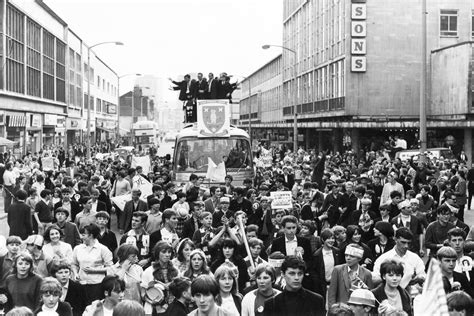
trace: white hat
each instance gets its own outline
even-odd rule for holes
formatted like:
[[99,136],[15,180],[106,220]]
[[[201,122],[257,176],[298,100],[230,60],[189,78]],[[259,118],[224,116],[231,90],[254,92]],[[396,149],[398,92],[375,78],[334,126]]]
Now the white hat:
[[405,200],[403,201],[398,204],[398,208],[401,209],[405,207],[410,207],[411,205],[410,201],[409,200]]
[[366,289],[355,289],[351,294],[349,299],[347,303],[349,304],[358,305],[363,305],[373,307],[375,307],[375,302],[376,300],[374,295],[370,290]]

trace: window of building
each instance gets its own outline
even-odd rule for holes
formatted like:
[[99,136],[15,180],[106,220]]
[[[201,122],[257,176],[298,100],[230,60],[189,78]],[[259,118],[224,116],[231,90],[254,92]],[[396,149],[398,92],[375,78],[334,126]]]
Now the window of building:
[[43,29],[43,98],[54,100],[55,98],[55,92],[54,87],[55,83],[54,77],[55,65],[54,61],[55,41],[55,37],[50,33]]
[[457,31],[458,11],[456,10],[441,10],[440,15],[440,35],[443,36],[450,36],[450,37],[458,35]]
[[27,88],[26,94],[32,96],[41,97],[41,27],[30,19],[27,19],[27,41],[26,39],[27,47]]
[[24,62],[24,37],[25,33],[24,22],[24,15],[9,4],[7,4],[6,21],[6,62],[5,66],[6,78],[6,90],[19,93],[25,93]]
[[102,112],[102,100],[98,98],[97,97],[96,110],[97,114],[98,112]]
[[65,95],[66,85],[66,44],[62,42],[58,39],[56,39],[56,101],[62,102],[66,102],[66,93]]
[[97,88],[100,88],[101,80],[100,76],[97,76]]
[[471,36],[474,37],[474,11],[472,11],[471,24]]

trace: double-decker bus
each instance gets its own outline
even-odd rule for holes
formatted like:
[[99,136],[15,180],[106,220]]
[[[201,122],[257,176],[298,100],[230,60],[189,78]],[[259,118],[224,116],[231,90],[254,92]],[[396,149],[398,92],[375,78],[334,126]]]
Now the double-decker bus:
[[190,123],[183,128],[176,136],[176,140],[173,158],[173,180],[183,183],[189,181],[189,175],[194,174],[205,177],[205,183],[222,183],[223,181],[216,181],[206,177],[210,162],[216,165],[225,165],[225,174],[233,176],[233,184],[238,185],[242,185],[245,178],[254,179],[254,170],[252,152],[250,142],[250,138],[247,132],[234,126],[230,125],[225,134],[208,135],[202,138],[202,130],[199,129],[197,123]]
[[158,146],[159,135],[158,124],[153,121],[138,121],[132,125],[132,135],[134,136],[133,143],[137,144],[141,144],[142,148],[145,150],[153,145]]

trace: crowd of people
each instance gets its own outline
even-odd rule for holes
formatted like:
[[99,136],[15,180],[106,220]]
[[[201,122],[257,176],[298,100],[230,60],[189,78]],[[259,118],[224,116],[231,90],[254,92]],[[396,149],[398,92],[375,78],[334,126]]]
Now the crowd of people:
[[[188,183],[172,182],[170,161],[151,155],[151,168],[148,172],[117,157],[87,161],[68,150],[53,168],[44,171],[41,162],[43,153],[21,157],[5,156],[2,180],[9,232],[7,237],[0,236],[0,311],[9,315],[26,315],[50,313],[54,315],[127,315],[187,315],[415,315],[414,306],[421,293],[430,261],[439,262],[450,312],[465,316],[472,312],[471,298],[474,294],[474,273],[472,263],[474,232],[464,221],[464,214],[469,211],[474,190],[474,168],[468,168],[464,162],[441,159],[399,161],[382,152],[370,152],[357,156],[353,152],[333,153],[299,149],[296,153],[260,147],[257,157],[272,156],[270,163],[257,163],[255,177],[244,180],[242,185],[235,185],[232,176],[227,175],[223,184],[206,183],[203,175],[191,174]],[[291,207],[279,208],[272,198],[277,191],[291,192]],[[151,183],[153,193],[145,198],[136,183],[142,178]],[[114,198],[129,194],[131,199],[119,208]]]

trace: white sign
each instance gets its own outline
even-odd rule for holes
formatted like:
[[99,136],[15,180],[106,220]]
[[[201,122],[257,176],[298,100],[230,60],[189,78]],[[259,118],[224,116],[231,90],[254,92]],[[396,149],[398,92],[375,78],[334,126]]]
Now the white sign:
[[292,209],[293,205],[292,200],[292,195],[291,191],[278,191],[276,192],[270,192],[271,204],[272,209]]
[[351,19],[354,20],[366,20],[367,16],[367,8],[366,4],[358,3],[353,3],[351,7]]
[[43,157],[42,159],[41,157],[42,168],[44,171],[53,170],[54,170],[54,158],[52,157]]
[[367,64],[366,57],[364,56],[352,56],[351,61],[351,71],[354,72],[366,72]]
[[197,119],[198,137],[224,137],[229,136],[230,130],[230,105],[228,100],[197,100]]
[[44,114],[44,125],[47,126],[55,126],[57,125],[57,121],[58,119],[57,115],[51,114]]
[[351,41],[351,54],[354,55],[366,55],[367,52],[366,47],[366,39],[357,38],[353,38]]
[[143,168],[143,174],[146,175],[151,171],[151,166],[150,157],[148,156],[133,156],[132,159],[131,167],[135,169],[138,165],[139,166]]
[[[152,184],[141,176],[137,176],[133,178],[133,184],[132,188],[135,189],[140,189],[141,193],[140,199],[146,202],[147,201],[147,197],[152,194]],[[120,196],[112,197],[111,200],[119,209],[123,211],[125,204],[132,199],[132,197],[131,193],[123,195]]]
[[226,173],[225,164],[226,163],[222,162],[217,165],[214,162],[209,156],[208,158],[208,167],[206,177],[212,181],[220,182],[224,182],[225,180]]
[[366,72],[367,68],[367,60],[365,56],[367,53],[366,41],[367,31],[367,7],[365,1],[360,1],[352,0],[351,9],[351,56],[352,54],[351,62],[351,71],[354,72],[360,72],[358,73]]
[[366,37],[367,33],[367,29],[366,22],[364,21],[352,21],[351,24],[351,36],[354,37]]

